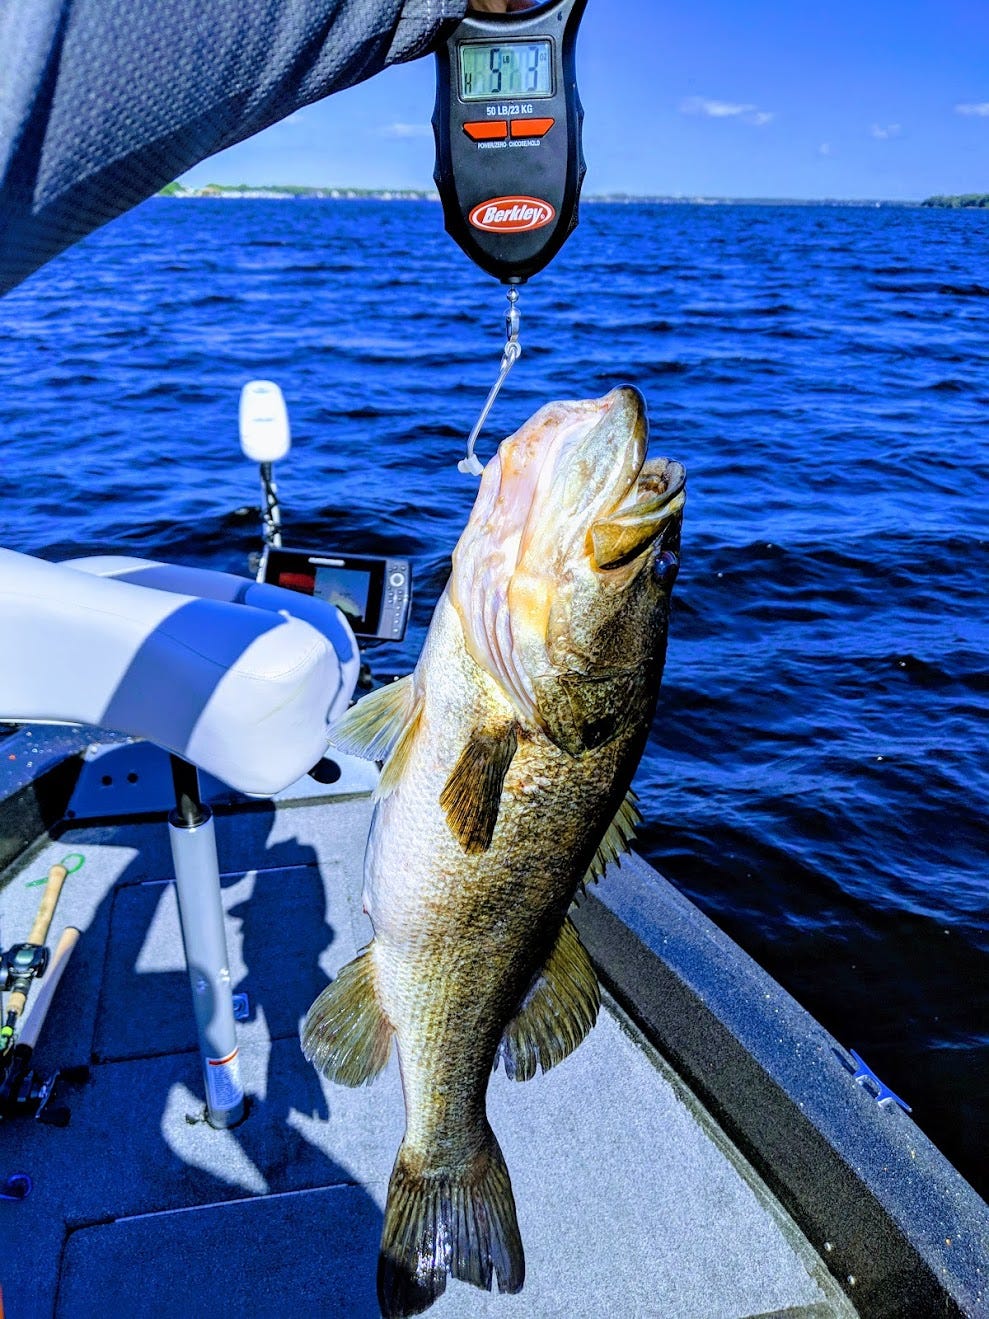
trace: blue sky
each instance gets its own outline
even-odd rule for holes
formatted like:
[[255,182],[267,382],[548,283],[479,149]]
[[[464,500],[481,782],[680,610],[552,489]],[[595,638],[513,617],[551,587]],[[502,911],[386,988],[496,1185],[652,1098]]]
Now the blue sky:
[[[589,0],[578,49],[578,77],[585,108],[586,191],[676,195],[763,196],[916,199],[937,192],[989,191],[989,0],[691,0]],[[294,183],[324,186],[431,187],[433,66],[432,57],[386,71],[368,82],[307,108],[265,132],[193,169],[185,183]]]

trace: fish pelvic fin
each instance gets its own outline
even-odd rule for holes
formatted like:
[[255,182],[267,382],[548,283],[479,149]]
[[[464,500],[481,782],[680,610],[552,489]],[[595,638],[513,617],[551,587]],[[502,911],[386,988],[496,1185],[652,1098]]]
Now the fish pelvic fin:
[[372,949],[370,945],[340,971],[335,981],[322,992],[309,1009],[302,1030],[302,1047],[305,1057],[331,1080],[352,1087],[369,1084],[387,1063],[391,1048],[393,1028],[378,1002],[375,985]]
[[568,1056],[583,1040],[596,1022],[601,999],[597,976],[569,916],[564,922],[555,945],[543,969],[526,996],[518,1012],[507,1025],[495,1059],[495,1069],[502,1060],[508,1077],[520,1081],[531,1079],[540,1067],[545,1072]]
[[422,1159],[401,1147],[390,1179],[377,1273],[378,1299],[383,1319],[399,1319],[424,1312],[444,1292],[449,1275],[490,1291],[495,1279],[501,1292],[517,1293],[524,1283],[524,1255],[509,1174],[495,1137],[489,1128],[485,1143],[471,1161],[456,1170],[424,1168]]
[[588,884],[598,882],[603,876],[609,864],[620,861],[621,856],[628,852],[634,839],[635,831],[642,818],[638,806],[636,794],[630,789],[623,800],[616,815],[606,831],[582,882],[585,891]]
[[452,832],[467,854],[481,854],[490,847],[499,812],[504,780],[517,748],[516,724],[510,723],[497,728],[483,727],[474,730],[449,777],[439,799]]

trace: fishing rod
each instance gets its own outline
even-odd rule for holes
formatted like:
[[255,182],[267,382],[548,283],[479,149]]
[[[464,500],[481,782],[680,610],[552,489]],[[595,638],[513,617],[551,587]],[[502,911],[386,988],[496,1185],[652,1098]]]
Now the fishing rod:
[[[75,1081],[84,1080],[89,1070],[83,1067],[41,1076],[31,1066],[38,1039],[62,976],[80,936],[78,928],[66,927],[52,954],[47,945],[49,930],[66,878],[83,864],[83,858],[75,853],[49,868],[45,889],[27,940],[12,946],[0,954],[0,992],[8,995],[0,1030],[0,1120],[18,1116],[29,1116],[62,1127],[70,1120],[67,1108],[48,1106],[60,1076]],[[34,997],[30,1014],[22,1021],[33,985],[44,978]]]
[[521,355],[519,288],[554,257],[578,223],[578,200],[586,169],[582,147],[583,112],[576,83],[575,58],[576,35],[588,0],[551,0],[534,8],[508,13],[468,13],[437,52],[436,99],[432,121],[436,142],[435,182],[443,205],[446,230],[475,264],[507,285],[506,340],[500,370],[470,437],[459,471],[480,476],[482,467],[474,452],[475,443],[508,372]]

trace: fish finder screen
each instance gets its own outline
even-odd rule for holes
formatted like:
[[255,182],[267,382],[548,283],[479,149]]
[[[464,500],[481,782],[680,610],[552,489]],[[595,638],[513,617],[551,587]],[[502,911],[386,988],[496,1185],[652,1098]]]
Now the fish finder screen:
[[[369,572],[334,566],[320,566],[316,568],[313,593],[315,597],[338,607],[351,624],[355,631],[364,632],[368,630],[367,615],[371,576]],[[372,631],[376,625],[376,620],[371,626]]]
[[463,100],[478,100],[501,96],[521,96],[544,97],[552,95],[552,82],[549,39],[529,42],[483,43],[466,43],[460,46],[461,94]]

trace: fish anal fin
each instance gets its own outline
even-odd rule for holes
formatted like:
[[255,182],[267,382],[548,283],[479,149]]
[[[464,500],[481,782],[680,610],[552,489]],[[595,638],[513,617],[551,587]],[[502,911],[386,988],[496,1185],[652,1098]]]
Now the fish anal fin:
[[358,701],[329,729],[329,742],[340,751],[370,760],[382,761],[387,759],[413,717],[417,706],[413,674],[381,688]]
[[468,854],[481,854],[489,848],[497,821],[505,776],[517,748],[516,726],[512,722],[495,729],[484,727],[475,730],[471,735],[440,795],[440,804],[445,812],[452,832]]
[[506,1027],[495,1062],[503,1061],[508,1078],[523,1081],[531,1079],[540,1067],[544,1072],[568,1056],[583,1040],[596,1022],[600,1004],[600,989],[595,971],[571,921],[567,917],[547,962],[523,1001],[522,1006]]
[[525,1265],[510,1177],[497,1142],[489,1129],[486,1141],[477,1154],[459,1169],[430,1170],[401,1146],[389,1184],[377,1274],[378,1301],[384,1319],[401,1319],[427,1310],[444,1291],[449,1275],[489,1291],[495,1280],[501,1292],[517,1293],[523,1286]]
[[302,1045],[304,1056],[331,1080],[352,1087],[370,1083],[386,1064],[390,1053],[393,1029],[377,1000],[371,945],[341,970],[336,979],[317,998],[307,1014],[302,1031]]
[[620,862],[621,856],[628,852],[634,839],[636,827],[642,821],[635,793],[630,789],[623,800],[616,815],[607,829],[583,880],[585,890],[588,883],[597,882],[603,875],[612,862]]

